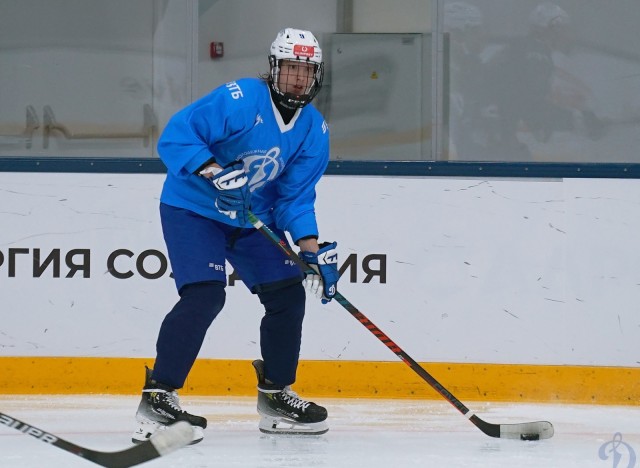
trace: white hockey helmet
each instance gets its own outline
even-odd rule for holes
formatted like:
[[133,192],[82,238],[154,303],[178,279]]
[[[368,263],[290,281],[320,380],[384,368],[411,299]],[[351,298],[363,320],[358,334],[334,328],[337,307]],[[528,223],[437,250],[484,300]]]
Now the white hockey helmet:
[[272,55],[277,59],[303,60],[318,64],[322,64],[322,51],[317,40],[313,34],[309,31],[290,28],[285,28],[279,32],[270,49]]
[[[312,101],[319,91],[322,85],[324,70],[322,58],[322,52],[319,43],[313,34],[309,31],[290,28],[285,28],[279,32],[276,38],[271,45],[269,58],[270,64],[270,70],[269,83],[272,90],[282,105],[289,108],[300,108]],[[282,92],[278,85],[278,81],[283,60],[314,64],[314,77],[313,82],[306,92],[300,95]]]
[[445,31],[450,32],[456,30],[463,31],[468,28],[481,27],[484,21],[483,15],[479,8],[467,2],[459,1],[447,2],[444,7],[444,21]]
[[531,27],[543,29],[560,26],[566,26],[570,24],[570,18],[566,11],[556,4],[548,2],[544,2],[536,6],[529,16],[529,23]]

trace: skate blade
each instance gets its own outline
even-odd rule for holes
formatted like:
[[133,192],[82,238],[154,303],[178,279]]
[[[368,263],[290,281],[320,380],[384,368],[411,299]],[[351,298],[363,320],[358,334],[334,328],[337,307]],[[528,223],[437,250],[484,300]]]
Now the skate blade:
[[[138,426],[132,435],[132,442],[136,444],[144,442],[157,433],[166,430],[168,426],[158,422],[146,420],[138,420]],[[192,445],[196,444],[202,441],[204,436],[202,427],[196,426],[192,426],[193,430],[193,439],[188,445]]]
[[278,418],[263,416],[260,421],[259,426],[260,431],[266,434],[300,435],[320,435],[325,433],[329,430],[327,422],[323,421],[316,423],[310,423],[304,424],[288,420]]

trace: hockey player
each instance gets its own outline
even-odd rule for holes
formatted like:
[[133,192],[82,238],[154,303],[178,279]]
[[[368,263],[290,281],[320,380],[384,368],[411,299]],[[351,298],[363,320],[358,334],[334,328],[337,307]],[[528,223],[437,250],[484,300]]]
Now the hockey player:
[[[279,32],[270,49],[270,72],[259,78],[245,78],[222,85],[173,116],[164,130],[158,144],[158,151],[168,170],[161,196],[160,211],[163,233],[180,299],[163,321],[157,341],[154,369],[148,369],[136,418],[138,426],[133,435],[134,442],[144,440],[160,429],[178,420],[188,420],[196,431],[194,443],[202,440],[206,419],[181,410],[176,390],[182,387],[199,352],[207,329],[224,306],[226,281],[225,260],[229,262],[252,293],[257,295],[265,311],[260,327],[261,360],[254,361],[258,382],[259,430],[270,433],[320,434],[328,430],[326,408],[302,399],[290,387],[296,378],[305,305],[305,287],[326,303],[335,295],[338,278],[336,243],[318,243],[318,229],[314,210],[315,186],[326,169],[329,157],[329,139],[328,128],[321,114],[310,104],[321,88],[323,77],[322,51],[312,32],[288,28]],[[284,239],[286,230],[300,249],[300,256],[316,271],[305,278],[298,267],[247,221],[249,209]]]
[[595,140],[602,137],[604,128],[601,121],[589,106],[586,95],[581,98],[562,99],[562,93],[558,93],[557,82],[572,76],[558,64],[558,57],[567,55],[572,47],[570,18],[567,12],[558,5],[544,1],[532,10],[528,18],[528,31],[525,36],[514,38],[507,46],[494,56],[488,66],[491,70],[487,81],[486,94],[495,104],[498,121],[498,130],[492,139],[491,150],[498,160],[511,160],[530,161],[535,159],[528,145],[521,141],[520,134],[525,129],[538,143],[547,144],[556,132],[585,132],[588,137]]

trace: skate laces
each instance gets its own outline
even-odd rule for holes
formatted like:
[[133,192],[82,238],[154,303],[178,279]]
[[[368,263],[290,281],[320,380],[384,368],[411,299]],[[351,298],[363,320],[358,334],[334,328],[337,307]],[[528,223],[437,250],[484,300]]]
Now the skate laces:
[[161,389],[144,389],[143,392],[146,393],[154,393],[154,392],[159,394],[158,400],[162,403],[166,404],[172,409],[180,413],[184,411],[180,408],[179,398],[176,391],[169,392],[165,390]]
[[310,406],[310,402],[304,400],[299,397],[297,393],[291,390],[290,386],[286,386],[281,392],[284,402],[293,408],[305,410]]
[[164,402],[170,406],[173,409],[179,412],[183,412],[180,406],[179,402],[179,398],[176,392],[174,391],[172,392],[166,392],[165,395]]

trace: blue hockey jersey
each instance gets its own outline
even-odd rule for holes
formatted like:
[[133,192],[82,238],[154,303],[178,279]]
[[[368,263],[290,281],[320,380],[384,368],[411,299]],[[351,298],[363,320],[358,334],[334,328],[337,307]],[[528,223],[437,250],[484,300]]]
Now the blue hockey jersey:
[[[306,236],[318,235],[314,206],[316,194],[315,186],[327,167],[329,156],[329,135],[328,126],[319,112],[311,104],[297,110],[290,122],[285,125],[271,98],[268,86],[262,79],[245,78],[221,86],[177,113],[170,119],[159,140],[158,151],[168,171],[161,196],[162,203],[194,211],[199,214],[231,225],[240,226],[237,219],[233,220],[218,211],[215,206],[216,191],[208,181],[194,173],[212,157],[222,167],[235,160],[242,160],[247,173],[252,194],[251,209],[264,223],[275,222],[278,227],[290,233],[294,241]],[[240,227],[253,227],[249,224]]]

